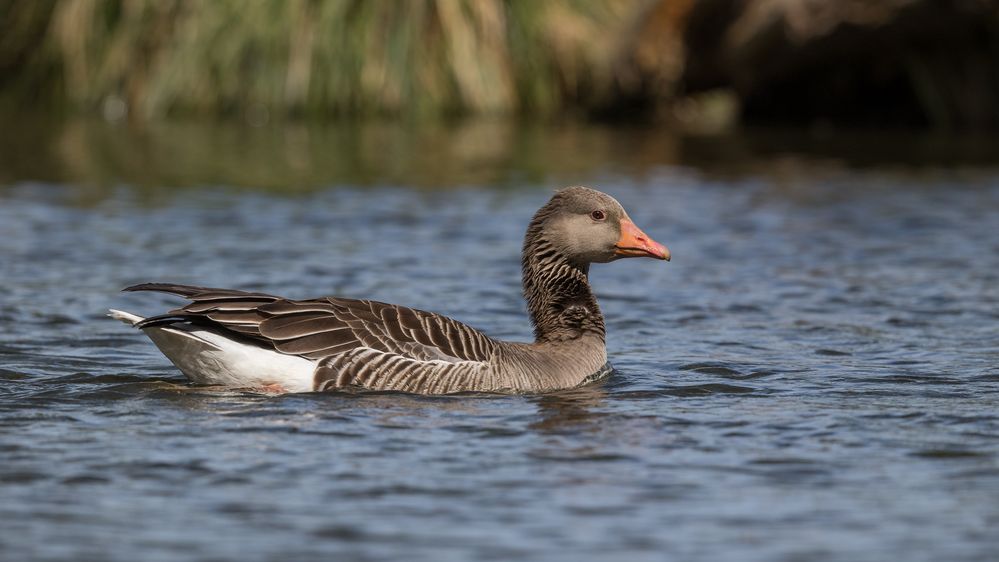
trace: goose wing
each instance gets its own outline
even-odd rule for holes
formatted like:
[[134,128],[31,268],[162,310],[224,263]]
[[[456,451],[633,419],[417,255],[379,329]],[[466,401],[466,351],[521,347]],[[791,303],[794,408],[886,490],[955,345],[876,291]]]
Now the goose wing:
[[467,385],[474,374],[481,371],[495,350],[497,342],[467,325],[438,314],[382,302],[331,297],[305,300],[291,300],[263,293],[168,284],[143,284],[127,288],[126,291],[155,291],[176,294],[193,302],[162,315],[148,318],[137,327],[147,327],[178,322],[189,322],[214,326],[290,355],[295,355],[318,361],[316,387],[321,389],[324,376],[330,385],[360,384],[370,388],[394,388],[419,392],[430,391],[412,387],[419,378],[426,385]]

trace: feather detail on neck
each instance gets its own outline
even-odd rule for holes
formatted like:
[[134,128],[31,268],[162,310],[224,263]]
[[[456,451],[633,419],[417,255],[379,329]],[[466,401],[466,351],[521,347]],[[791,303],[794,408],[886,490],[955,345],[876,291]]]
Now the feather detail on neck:
[[524,294],[534,329],[536,343],[572,341],[589,334],[598,336],[603,341],[605,337],[604,319],[588,282],[588,264],[576,264],[564,256],[543,234],[540,223],[544,220],[544,207],[534,218],[525,238],[522,262],[522,281]]

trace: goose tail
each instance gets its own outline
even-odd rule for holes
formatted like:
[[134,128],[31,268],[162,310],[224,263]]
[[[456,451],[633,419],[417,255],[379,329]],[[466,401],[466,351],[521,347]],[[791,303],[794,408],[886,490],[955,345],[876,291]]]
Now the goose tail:
[[107,315],[112,318],[120,321],[133,327],[144,319],[137,315],[124,311],[113,309],[109,309]]
[[288,355],[238,339],[233,339],[231,335],[215,329],[191,325],[180,322],[172,325],[146,326],[141,323],[147,319],[125,311],[110,309],[108,316],[143,331],[172,363],[193,382],[200,384],[219,385],[242,388],[261,389],[267,392],[307,392],[313,390],[314,361],[294,355]]

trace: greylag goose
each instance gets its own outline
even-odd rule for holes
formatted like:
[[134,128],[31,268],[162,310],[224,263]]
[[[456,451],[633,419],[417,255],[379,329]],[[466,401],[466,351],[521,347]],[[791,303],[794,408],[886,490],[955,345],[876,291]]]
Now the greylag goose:
[[192,382],[280,392],[322,391],[349,387],[428,394],[464,392],[537,393],[577,387],[610,372],[606,356],[604,319],[588,282],[589,265],[631,256],[670,260],[669,250],[643,233],[614,198],[586,187],[570,187],[559,191],[532,217],[522,249],[522,284],[536,339],[532,344],[498,341],[467,325],[438,314],[380,302],[333,297],[296,301],[262,293],[151,282],[128,287],[124,291],[157,291],[181,296],[192,302],[164,314],[146,318],[113,309],[109,315],[142,330]]

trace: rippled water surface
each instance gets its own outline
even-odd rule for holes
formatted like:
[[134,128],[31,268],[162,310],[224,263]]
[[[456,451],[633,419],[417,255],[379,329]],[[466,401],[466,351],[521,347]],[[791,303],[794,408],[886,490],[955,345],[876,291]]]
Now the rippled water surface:
[[999,553],[999,174],[950,168],[926,170],[835,167],[804,173],[774,163],[775,170],[718,174],[705,166],[600,167],[569,177],[613,193],[645,231],[672,248],[673,263],[632,260],[594,267],[590,277],[607,318],[613,377],[595,386],[548,396],[417,397],[390,393],[269,395],[190,386],[143,335],[103,316],[108,306],[152,314],[175,302],[164,296],[116,292],[130,283],[157,280],[257,289],[299,298],[329,294],[373,298],[446,313],[499,337],[524,340],[531,336],[519,292],[519,246],[525,224],[556,182],[512,179],[417,190],[398,182],[340,182],[292,195],[218,187],[142,190],[123,183],[98,195],[72,182],[38,183],[21,178],[0,189],[0,550],[2,559],[212,560],[343,559],[443,560],[544,558],[642,560],[985,560]]

